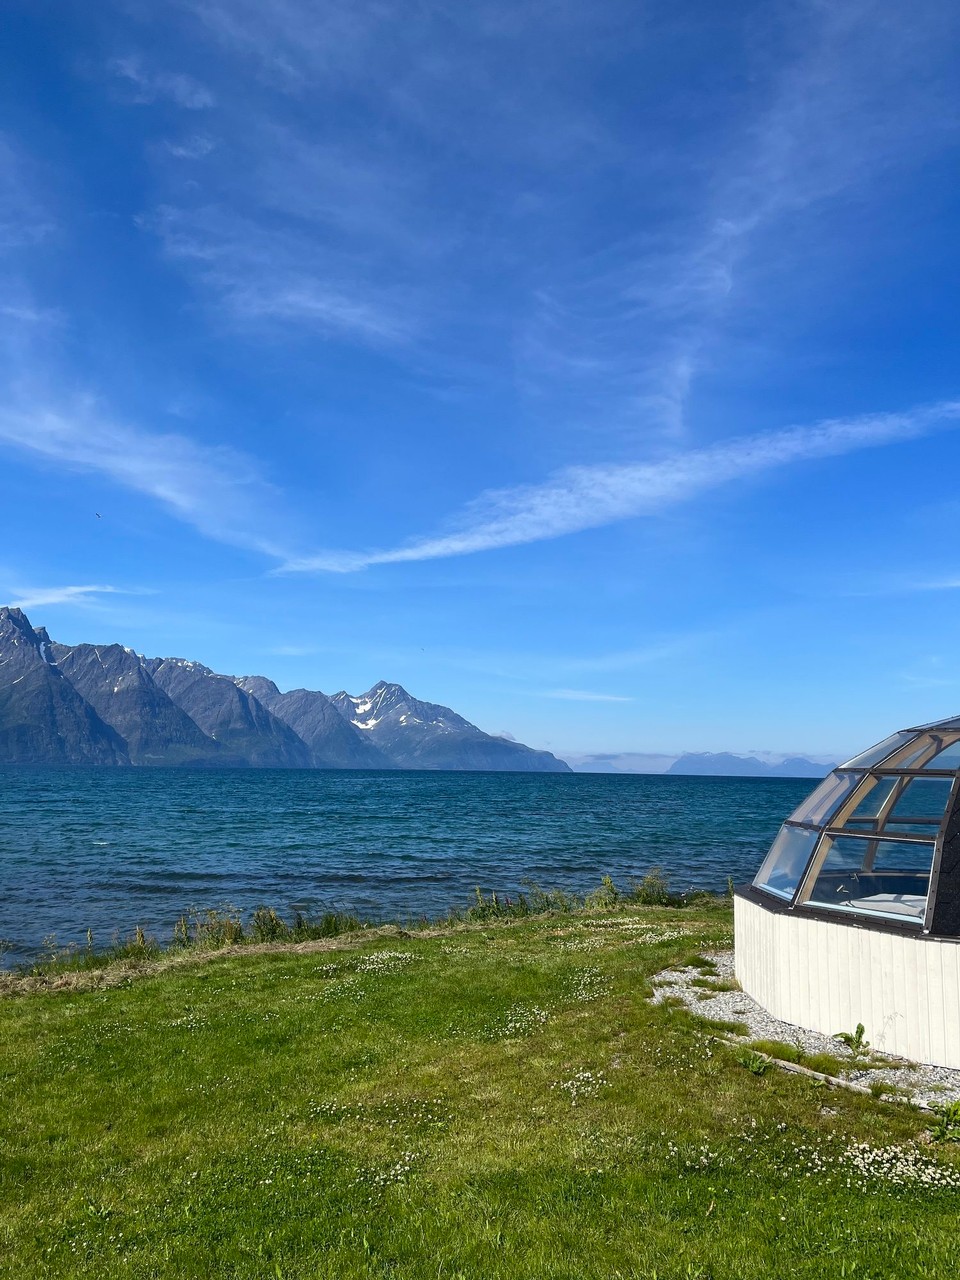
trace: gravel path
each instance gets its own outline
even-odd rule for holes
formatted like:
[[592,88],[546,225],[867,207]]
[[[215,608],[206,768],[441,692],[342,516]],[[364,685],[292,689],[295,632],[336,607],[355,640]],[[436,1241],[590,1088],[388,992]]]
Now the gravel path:
[[769,1014],[754,1000],[739,989],[711,991],[700,983],[713,980],[723,984],[735,982],[734,952],[707,953],[717,969],[706,972],[694,967],[663,971],[655,977],[654,1003],[661,1003],[670,997],[680,999],[688,1010],[700,1016],[745,1024],[749,1030],[748,1036],[729,1036],[743,1043],[759,1039],[780,1041],[795,1045],[806,1054],[827,1053],[850,1062],[842,1078],[851,1083],[869,1086],[872,1082],[881,1082],[903,1092],[916,1104],[928,1106],[960,1099],[960,1070],[928,1065],[917,1065],[893,1056],[870,1052],[870,1067],[854,1066],[854,1056],[843,1042],[833,1037],[783,1022]]

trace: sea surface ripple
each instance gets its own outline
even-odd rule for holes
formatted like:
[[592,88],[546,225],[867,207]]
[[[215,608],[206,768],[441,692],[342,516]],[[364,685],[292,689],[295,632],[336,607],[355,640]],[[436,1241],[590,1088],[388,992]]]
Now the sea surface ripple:
[[752,877],[781,821],[815,785],[811,780],[678,777],[639,775],[255,770],[35,769],[0,767],[0,937],[7,946],[6,963],[34,954],[52,934],[60,945],[81,942],[90,928],[99,944],[140,927],[166,942],[179,915],[187,908],[275,906],[279,911],[348,908],[373,919],[414,919],[466,904],[476,887],[512,894],[530,879],[543,887],[587,891],[606,873],[623,884],[660,865],[674,889],[717,888]]

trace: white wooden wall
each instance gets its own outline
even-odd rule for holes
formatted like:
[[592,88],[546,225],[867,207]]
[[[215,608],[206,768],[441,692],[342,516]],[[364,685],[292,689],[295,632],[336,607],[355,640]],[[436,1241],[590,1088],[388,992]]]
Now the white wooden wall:
[[736,975],[744,990],[777,1019],[830,1035],[864,1024],[866,1037],[876,1049],[920,1062],[960,1068],[960,943],[870,930],[766,909],[739,896],[735,900]]

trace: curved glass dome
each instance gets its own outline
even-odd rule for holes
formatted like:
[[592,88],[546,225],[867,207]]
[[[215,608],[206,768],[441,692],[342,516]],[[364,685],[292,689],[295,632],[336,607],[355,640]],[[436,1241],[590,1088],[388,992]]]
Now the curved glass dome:
[[753,883],[754,888],[793,910],[879,924],[948,937],[960,936],[960,717],[899,732],[833,771],[782,826]]

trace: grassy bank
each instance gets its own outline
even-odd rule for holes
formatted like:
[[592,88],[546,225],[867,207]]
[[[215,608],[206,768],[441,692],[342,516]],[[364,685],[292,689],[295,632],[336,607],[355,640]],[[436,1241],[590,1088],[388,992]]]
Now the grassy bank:
[[[0,995],[50,988],[56,979],[89,971],[115,980],[120,969],[143,973],[164,956],[183,960],[199,954],[273,943],[303,943],[365,933],[370,936],[398,930],[426,933],[495,920],[516,920],[545,915],[568,915],[588,909],[608,909],[617,906],[671,906],[710,905],[717,896],[711,893],[672,894],[660,868],[654,867],[641,879],[620,888],[606,875],[595,889],[583,895],[558,889],[546,890],[529,881],[524,891],[510,895],[476,889],[472,901],[434,918],[424,915],[391,925],[363,919],[346,910],[326,910],[311,914],[295,909],[288,919],[271,907],[260,907],[245,914],[233,906],[189,910],[176,919],[169,941],[162,941],[139,926],[125,936],[117,929],[108,945],[101,945],[89,928],[84,943],[61,945],[53,934],[31,959],[18,961],[5,971],[0,968]],[[0,962],[11,946],[0,938]],[[34,983],[17,981],[25,977],[39,979]]]
[[444,929],[380,932],[145,957],[137,970],[117,960],[112,985],[98,976],[0,1001],[0,1270],[12,1277],[418,1277],[551,1280],[795,1277],[948,1277],[960,1270],[960,1153],[954,1143],[927,1143],[929,1118],[772,1070],[757,1076],[702,1021],[645,1000],[652,974],[730,941],[730,908],[720,900],[678,908],[595,903],[583,910],[466,920]]

